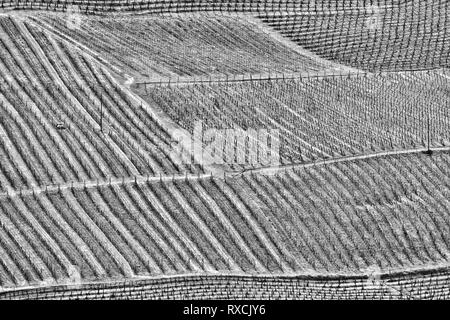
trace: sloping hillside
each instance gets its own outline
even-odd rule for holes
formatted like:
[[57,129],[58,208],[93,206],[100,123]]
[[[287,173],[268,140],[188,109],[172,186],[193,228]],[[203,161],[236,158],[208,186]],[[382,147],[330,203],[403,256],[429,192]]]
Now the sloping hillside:
[[212,299],[246,300],[251,299],[270,300],[274,299],[293,300],[357,300],[361,299],[374,300],[389,300],[448,299],[450,295],[449,280],[449,272],[446,268],[416,271],[400,273],[378,274],[376,279],[369,276],[349,276],[345,277],[321,276],[243,276],[239,275],[229,276],[202,276],[168,277],[121,282],[88,284],[84,285],[66,285],[43,288],[34,288],[0,293],[0,299],[39,299],[62,300],[104,299],[108,300],[129,299],[176,299],[181,300]]
[[333,12],[329,13],[319,11],[315,14],[285,12],[269,14],[261,14],[259,17],[287,37],[294,41],[300,46],[313,52],[324,58],[357,68],[372,71],[397,71],[431,69],[450,66],[450,3],[446,0],[412,0],[397,7],[387,8],[375,3],[366,6],[364,10],[354,11]]
[[[253,128],[266,129],[275,139],[279,139],[280,161],[285,164],[303,162],[320,159],[370,153],[383,150],[398,150],[422,147],[450,145],[450,115],[446,105],[450,98],[449,83],[450,75],[447,70],[436,70],[431,72],[411,72],[372,74],[356,74],[352,76],[331,75],[314,77],[300,76],[290,79],[284,79],[279,75],[277,79],[258,81],[215,82],[209,83],[160,85],[156,84],[134,89],[155,109],[160,110],[192,134],[201,124],[204,136],[208,130],[217,130],[215,143],[220,144],[219,138],[226,140],[226,129],[232,128],[242,131],[243,141],[235,140],[241,151],[246,149],[245,133]],[[234,162],[234,153],[223,152],[224,161]],[[248,165],[248,161],[240,164]]]
[[[243,297],[263,295],[257,274],[289,297],[448,297],[448,273],[450,254],[450,190],[449,83],[447,27],[447,1],[385,1],[375,9],[362,0],[313,2],[273,1],[202,1],[74,1],[85,13],[70,10],[67,1],[16,2],[0,1],[0,109],[0,299],[23,295],[61,297],[72,292],[75,297],[124,297],[119,285],[126,286],[129,296],[164,298],[167,294],[159,285],[177,286],[171,297]],[[209,138],[201,137],[201,148],[193,151],[196,123],[218,135],[214,155],[232,150],[233,158],[225,157],[220,165],[202,165]],[[274,148],[282,163],[262,164],[267,149],[255,150],[255,134]],[[198,288],[198,281],[207,283],[207,291],[187,291],[188,287]],[[234,166],[234,157],[252,161]],[[364,27],[375,16],[384,18]],[[66,19],[80,17],[75,26]],[[249,153],[239,147],[242,140]]]
[[155,1],[149,0],[135,1],[113,0],[106,1],[66,0],[57,1],[1,0],[0,9],[62,11],[72,14],[105,14],[113,12],[129,12],[155,15],[200,12],[247,13],[258,17],[277,30],[294,41],[300,46],[309,50],[326,59],[370,71],[431,69],[449,66],[449,43],[450,3],[445,0],[381,0],[377,1],[349,0],[298,1],[278,0],[215,1],[207,0],[165,0]]
[[[364,0],[329,0],[317,1],[311,0],[301,1],[279,0],[248,0],[244,1],[234,0],[222,0],[218,1],[208,0],[109,0],[106,1],[102,0],[0,0],[0,8],[20,10],[35,9],[62,11],[70,10],[71,6],[79,7],[82,12],[89,13],[100,13],[116,11],[123,12],[172,13],[194,12],[203,11],[238,12],[256,12],[293,11],[299,12],[334,11],[348,11],[361,9],[365,8],[367,2]],[[410,0],[377,0],[378,4],[384,7],[389,7],[410,2]]]
[[0,148],[2,163],[0,171],[0,190],[27,188],[62,183],[137,175],[154,175],[186,172],[196,172],[201,169],[194,166],[185,167],[171,157],[172,136],[155,115],[123,89],[102,66],[45,33],[17,19],[0,17],[0,111]]
[[87,48],[139,82],[152,79],[171,78],[175,81],[177,76],[205,76],[265,73],[274,72],[325,72],[334,73],[343,72],[350,69],[340,65],[331,63],[306,52],[302,52],[293,45],[286,45],[285,41],[276,39],[255,19],[245,16],[187,15],[175,17],[128,16],[96,17],[84,17],[76,29],[68,24],[65,15],[40,12],[39,16],[32,14],[28,16],[33,22],[54,34],[70,41],[75,45],[82,46]]
[[385,272],[446,264],[450,256],[449,231],[450,157],[447,151],[430,156],[418,154],[395,155],[306,166],[277,172],[273,175],[247,173],[224,179],[191,176],[158,181],[145,179],[101,185],[78,185],[49,190],[26,190],[20,193],[0,195],[0,218],[2,231],[0,235],[0,279],[2,287],[64,283],[76,274],[83,281],[91,281],[149,276],[199,273],[246,274],[255,272],[259,274],[367,274],[373,267]]

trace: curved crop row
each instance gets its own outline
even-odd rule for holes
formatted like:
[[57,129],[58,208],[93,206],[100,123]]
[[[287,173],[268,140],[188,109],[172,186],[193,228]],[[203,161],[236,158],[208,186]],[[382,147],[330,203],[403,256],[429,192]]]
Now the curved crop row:
[[[221,0],[217,1],[209,0],[0,0],[0,8],[17,9],[32,9],[69,11],[74,5],[81,11],[87,13],[92,13],[118,11],[144,11],[154,13],[172,13],[206,11],[235,12],[251,12],[266,13],[274,11],[294,11],[309,12],[332,11],[364,10],[365,6],[370,5],[373,1],[361,0],[344,0],[306,1],[280,0]],[[377,2],[381,5],[389,7],[398,5],[409,2],[411,0],[378,0]]]
[[308,273],[335,274],[364,274],[373,269],[385,272],[445,264],[450,254],[449,232],[450,220],[446,209],[449,205],[450,182],[447,178],[450,158],[446,151],[429,156],[420,154],[384,157],[313,166],[300,169],[281,171],[273,175],[247,173],[226,179],[206,178],[166,181],[67,189],[30,195],[14,195],[0,199],[0,241],[3,252],[0,258],[0,286],[4,288],[19,287],[26,284],[42,286],[70,281],[91,281],[149,276],[199,273],[246,274],[253,272],[264,274],[295,274]]
[[450,115],[445,105],[449,98],[447,87],[449,78],[448,70],[430,72],[404,73],[392,73],[351,77],[339,76],[321,79],[305,78],[290,80],[254,81],[235,83],[200,84],[174,87],[156,86],[146,93],[140,90],[140,94],[155,108],[161,109],[180,126],[193,133],[196,126],[202,121],[204,131],[214,129],[228,142],[236,144],[248,155],[249,150],[244,143],[228,141],[223,130],[227,129],[260,130],[278,130],[280,145],[280,157],[284,163],[309,161],[318,159],[368,153],[376,151],[424,147],[428,145],[428,138],[431,146],[448,145],[450,140],[448,128],[450,124]]
[[302,47],[311,51],[324,58],[357,68],[374,72],[382,70],[396,71],[430,69],[450,66],[449,54],[450,50],[449,34],[450,26],[450,3],[445,0],[414,0],[394,8],[386,8],[379,4],[367,1],[367,10],[363,11],[324,13],[315,15],[288,13],[261,14],[260,18],[265,22]]
[[31,289],[0,293],[0,299],[50,299],[54,300],[89,299],[103,299],[107,300],[120,299],[180,299],[219,299],[238,300],[242,299],[287,300],[294,299],[323,300],[329,299],[333,300],[388,299],[448,299],[450,295],[449,286],[450,281],[448,269],[442,269],[411,272],[400,274],[381,274],[379,279],[370,279],[370,275],[354,277],[337,277],[303,276],[292,277],[280,276],[202,276],[170,277],[111,283],[91,284],[80,286],[61,286],[45,288]]

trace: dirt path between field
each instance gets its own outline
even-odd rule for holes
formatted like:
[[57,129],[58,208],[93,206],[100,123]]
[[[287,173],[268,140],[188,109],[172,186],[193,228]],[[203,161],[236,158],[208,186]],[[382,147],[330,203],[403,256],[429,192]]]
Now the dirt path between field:
[[372,73],[360,71],[348,72],[337,72],[334,70],[324,70],[322,71],[312,72],[281,73],[241,74],[243,75],[214,75],[191,77],[183,77],[169,78],[165,77],[143,78],[139,78],[135,80],[132,86],[134,88],[144,88],[147,86],[153,87],[162,86],[185,86],[197,84],[206,84],[204,85],[217,84],[254,82],[267,81],[282,81],[291,80],[312,79],[316,79],[320,80],[328,78],[339,78],[362,77],[372,76]]
[[[290,170],[313,167],[346,162],[392,156],[423,153],[427,151],[427,148],[416,148],[418,149],[396,150],[386,151],[369,154],[342,157],[299,164],[295,164],[280,166],[251,169],[247,169],[239,172],[233,171],[216,171],[203,174],[166,175],[154,176],[140,176],[116,178],[111,178],[104,180],[99,179],[80,182],[80,181],[45,186],[41,186],[29,189],[15,190],[10,188],[6,192],[0,193],[0,199],[22,196],[26,196],[37,195],[41,193],[57,193],[65,190],[78,189],[93,188],[122,185],[132,185],[134,184],[141,185],[149,183],[193,180],[208,179],[213,177],[221,179],[234,178],[244,175],[260,174],[270,176],[275,175]],[[450,152],[450,147],[435,147],[429,149],[433,152]]]
[[[253,169],[244,170],[238,173],[233,174],[232,176],[239,176],[243,174],[254,174],[273,175],[290,169],[307,168],[326,165],[338,163],[369,159],[391,156],[424,153],[428,151],[428,148],[421,148],[401,150],[395,150],[385,151],[361,155],[349,156],[342,157],[322,160],[308,163],[287,165],[278,167],[269,167]],[[429,149],[433,152],[450,152],[450,146],[443,147],[435,147]]]
[[140,184],[145,184],[149,182],[166,182],[199,179],[204,179],[209,178],[213,175],[211,173],[205,174],[194,175],[190,174],[186,175],[158,176],[138,176],[132,177],[112,178],[105,180],[99,180],[101,179],[78,182],[80,181],[51,185],[29,189],[17,190],[10,190],[5,193],[0,193],[0,199],[5,197],[26,196],[35,195],[46,192],[47,193],[54,193],[66,190],[74,189],[95,188],[109,186]]
[[[144,90],[149,87],[168,86],[188,86],[198,84],[210,85],[215,84],[242,83],[250,82],[271,81],[302,80],[306,80],[343,79],[382,76],[388,76],[391,74],[427,74],[435,72],[442,76],[447,77],[444,72],[446,68],[430,68],[432,69],[396,71],[387,71],[371,73],[372,72],[353,70],[354,71],[336,70],[327,70],[303,72],[285,73],[270,73],[252,74],[228,75],[213,75],[190,77],[189,76],[172,78],[166,77],[140,78],[134,78],[131,87],[135,90]],[[130,83],[131,76],[129,78],[127,83]]]

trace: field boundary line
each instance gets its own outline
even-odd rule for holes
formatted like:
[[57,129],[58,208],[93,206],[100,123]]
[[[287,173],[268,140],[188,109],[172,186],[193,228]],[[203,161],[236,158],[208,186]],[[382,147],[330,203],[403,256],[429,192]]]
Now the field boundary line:
[[49,185],[17,190],[9,190],[0,194],[0,200],[3,198],[9,198],[19,196],[25,196],[36,195],[49,192],[50,193],[58,192],[75,189],[90,189],[99,187],[127,185],[136,184],[140,185],[152,182],[167,182],[187,180],[195,180],[211,178],[214,173],[209,173],[207,174],[188,174],[180,175],[180,174],[152,176],[148,175],[144,175],[128,177],[115,178],[111,178],[104,180],[99,179],[93,180],[71,182]]
[[342,72],[360,72],[363,70],[348,66],[333,60],[326,59],[302,46],[301,46],[290,38],[282,34],[280,31],[266,23],[260,18],[252,16],[246,17],[246,21],[254,26],[254,28],[262,32],[275,41],[277,41],[281,44],[288,49],[292,50],[303,56],[307,57],[313,60],[318,64],[321,64],[323,68],[322,71],[326,71],[330,73],[335,72],[337,73]]
[[409,149],[399,150],[393,150],[377,152],[366,154],[347,156],[340,157],[336,158],[324,159],[306,163],[291,164],[279,166],[265,167],[262,168],[248,169],[238,172],[237,172],[232,176],[238,176],[244,174],[253,174],[274,175],[280,172],[280,171],[293,170],[300,168],[308,168],[332,164],[338,163],[355,161],[369,159],[386,157],[399,155],[403,155],[424,153],[428,151],[437,152],[450,152],[450,146],[443,146],[441,147],[432,147],[429,149],[425,147]]
[[250,82],[270,81],[289,80],[306,79],[315,78],[319,79],[324,78],[344,78],[370,75],[371,73],[363,71],[359,72],[336,72],[336,70],[326,70],[318,72],[299,72],[286,74],[280,73],[253,74],[235,75],[222,75],[210,76],[188,77],[167,78],[163,77],[149,80],[149,81],[136,82],[132,85],[138,88],[142,86],[177,86],[201,84],[239,83]]
[[[222,279],[233,278],[239,278],[243,280],[267,279],[291,281],[294,280],[324,282],[337,282],[343,284],[347,281],[358,281],[365,282],[370,281],[371,275],[364,273],[345,274],[333,273],[328,274],[314,273],[247,273],[239,272],[219,273],[221,272],[209,273],[200,272],[198,273],[174,274],[151,276],[141,276],[135,275],[132,277],[119,280],[101,281],[89,281],[78,283],[73,283],[69,282],[56,284],[28,286],[15,288],[4,288],[0,293],[0,301],[2,295],[9,295],[16,296],[31,291],[36,291],[36,293],[45,293],[47,290],[51,292],[75,290],[92,290],[112,287],[118,288],[126,286],[135,286],[140,285],[145,286],[146,282],[170,280],[182,280],[200,278]],[[425,266],[408,269],[399,269],[391,271],[383,271],[378,274],[382,282],[387,282],[410,277],[443,276],[442,274],[449,273],[450,277],[450,264],[436,264],[438,265]],[[399,294],[400,290],[392,288]],[[396,286],[392,283],[387,286]]]
[[179,77],[173,78],[165,77],[150,79],[147,81],[135,81],[132,86],[137,89],[150,87],[167,86],[184,86],[200,84],[244,83],[249,82],[297,80],[306,80],[315,79],[319,80],[328,79],[339,79],[362,78],[381,76],[385,77],[394,74],[429,74],[433,72],[438,72],[443,71],[447,68],[438,67],[436,68],[412,70],[371,72],[367,71],[343,71],[332,69],[314,72],[275,73],[253,74],[227,75],[223,75],[191,77]]
[[[49,185],[17,190],[15,189],[9,189],[4,192],[0,193],[0,199],[9,198],[20,196],[30,196],[50,192],[58,192],[75,189],[90,189],[100,187],[111,186],[130,185],[135,184],[140,185],[152,182],[165,182],[195,180],[208,179],[212,177],[222,179],[237,177],[244,175],[260,174],[269,176],[278,174],[278,173],[301,168],[308,168],[338,163],[349,162],[361,160],[400,155],[416,154],[428,152],[428,148],[423,147],[413,149],[385,151],[365,154],[318,160],[311,162],[284,165],[280,166],[266,167],[251,169],[246,169],[239,171],[213,171],[200,174],[181,174],[163,175],[161,174],[156,176],[144,175],[115,178],[90,180],[86,181],[75,181],[58,184]],[[441,147],[433,147],[429,149],[433,152],[450,152],[450,146],[445,146]]]

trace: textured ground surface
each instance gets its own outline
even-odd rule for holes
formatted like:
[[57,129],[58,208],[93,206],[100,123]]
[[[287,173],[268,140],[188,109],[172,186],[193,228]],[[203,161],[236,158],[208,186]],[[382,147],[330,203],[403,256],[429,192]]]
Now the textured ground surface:
[[[270,15],[252,2],[243,14],[179,14],[171,16],[81,16],[81,25],[68,23],[67,14],[32,11],[5,11],[0,14],[0,292],[0,298],[175,298],[448,298],[450,160],[448,148],[448,68],[448,54],[446,2],[436,1],[419,2],[413,15],[404,9],[417,4],[386,3],[370,12],[362,1],[318,7],[284,7],[282,15]],[[211,129],[277,129],[281,130],[283,167],[245,166],[204,166],[191,163],[200,155],[188,155],[189,142],[182,145],[187,161],[180,162],[172,153],[177,133],[189,134],[198,119]],[[382,29],[363,24],[374,15],[382,18]],[[144,13],[152,2],[146,2],[133,9]],[[410,69],[439,69],[427,72],[404,72]],[[388,69],[394,73],[363,73]],[[32,290],[9,293],[14,287]],[[86,11],[102,11],[99,4]],[[64,285],[84,283],[79,289]],[[430,144],[433,154],[424,154]],[[257,274],[267,278],[248,277]]]

